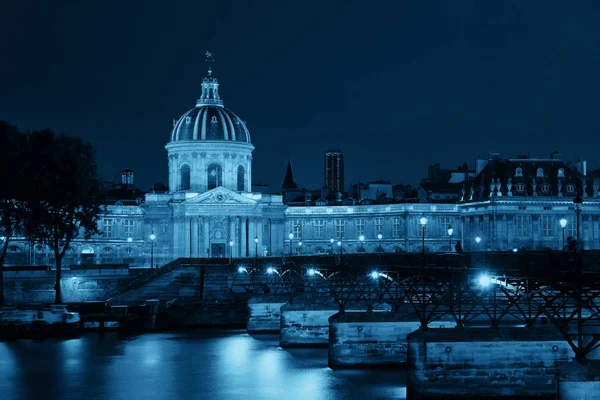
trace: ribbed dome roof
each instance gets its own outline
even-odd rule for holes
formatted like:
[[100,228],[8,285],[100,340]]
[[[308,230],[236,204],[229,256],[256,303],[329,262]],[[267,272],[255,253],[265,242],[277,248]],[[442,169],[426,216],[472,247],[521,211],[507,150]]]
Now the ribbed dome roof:
[[170,139],[170,142],[203,140],[214,141],[230,141],[247,143],[251,143],[249,133],[244,122],[236,115],[224,107],[221,99],[219,98],[218,89],[219,84],[215,78],[211,76],[213,70],[209,69],[209,76],[203,80],[202,87],[202,95],[197,101],[196,107],[183,114],[174,124]]

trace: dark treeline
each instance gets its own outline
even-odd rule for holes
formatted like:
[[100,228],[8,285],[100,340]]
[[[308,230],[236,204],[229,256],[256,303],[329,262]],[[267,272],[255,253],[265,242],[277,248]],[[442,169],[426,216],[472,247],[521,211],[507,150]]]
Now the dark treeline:
[[62,303],[61,286],[61,266],[62,260],[72,240],[80,235],[88,238],[92,235],[98,233],[98,223],[102,200],[101,182],[97,175],[97,166],[94,147],[78,138],[57,134],[48,129],[24,133],[7,122],[0,121],[0,168],[2,179],[0,187],[0,305],[4,303],[3,282],[3,267],[6,254],[12,240],[17,237],[23,237],[33,243],[45,244],[53,251],[56,262],[55,303]]

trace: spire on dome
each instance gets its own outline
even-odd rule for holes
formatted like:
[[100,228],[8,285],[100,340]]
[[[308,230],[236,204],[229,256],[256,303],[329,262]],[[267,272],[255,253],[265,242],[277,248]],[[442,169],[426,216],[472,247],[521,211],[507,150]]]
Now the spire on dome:
[[291,160],[289,160],[285,175],[283,184],[282,185],[282,189],[297,189],[298,187],[294,180],[293,175],[292,165],[291,164]]
[[212,76],[212,64],[214,61],[214,53],[209,51],[205,52],[205,60],[208,64],[208,76],[203,79],[201,97],[197,101],[196,107],[200,107],[208,105],[217,106],[223,106],[223,103],[219,96],[218,89],[219,85],[217,79]]

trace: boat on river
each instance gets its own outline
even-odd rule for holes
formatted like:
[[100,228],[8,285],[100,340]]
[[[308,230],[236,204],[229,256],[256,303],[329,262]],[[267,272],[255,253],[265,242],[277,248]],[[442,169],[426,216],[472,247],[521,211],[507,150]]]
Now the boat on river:
[[67,306],[63,305],[50,305],[52,306],[35,309],[19,309],[15,307],[6,307],[0,308],[0,339],[7,339],[46,336],[61,336],[77,334],[80,332],[81,324],[81,319],[79,313],[68,311]]

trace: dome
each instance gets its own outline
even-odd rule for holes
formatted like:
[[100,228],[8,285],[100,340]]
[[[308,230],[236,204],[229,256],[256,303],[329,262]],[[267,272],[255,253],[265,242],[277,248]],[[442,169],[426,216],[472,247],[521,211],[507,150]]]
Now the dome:
[[203,79],[201,97],[197,101],[196,107],[183,114],[178,120],[174,121],[173,129],[170,138],[170,142],[187,141],[227,141],[247,143],[251,143],[249,133],[244,122],[239,117],[229,110],[224,108],[222,100],[219,98],[218,89],[219,85],[216,78],[212,77],[212,69],[208,70],[209,77]]

